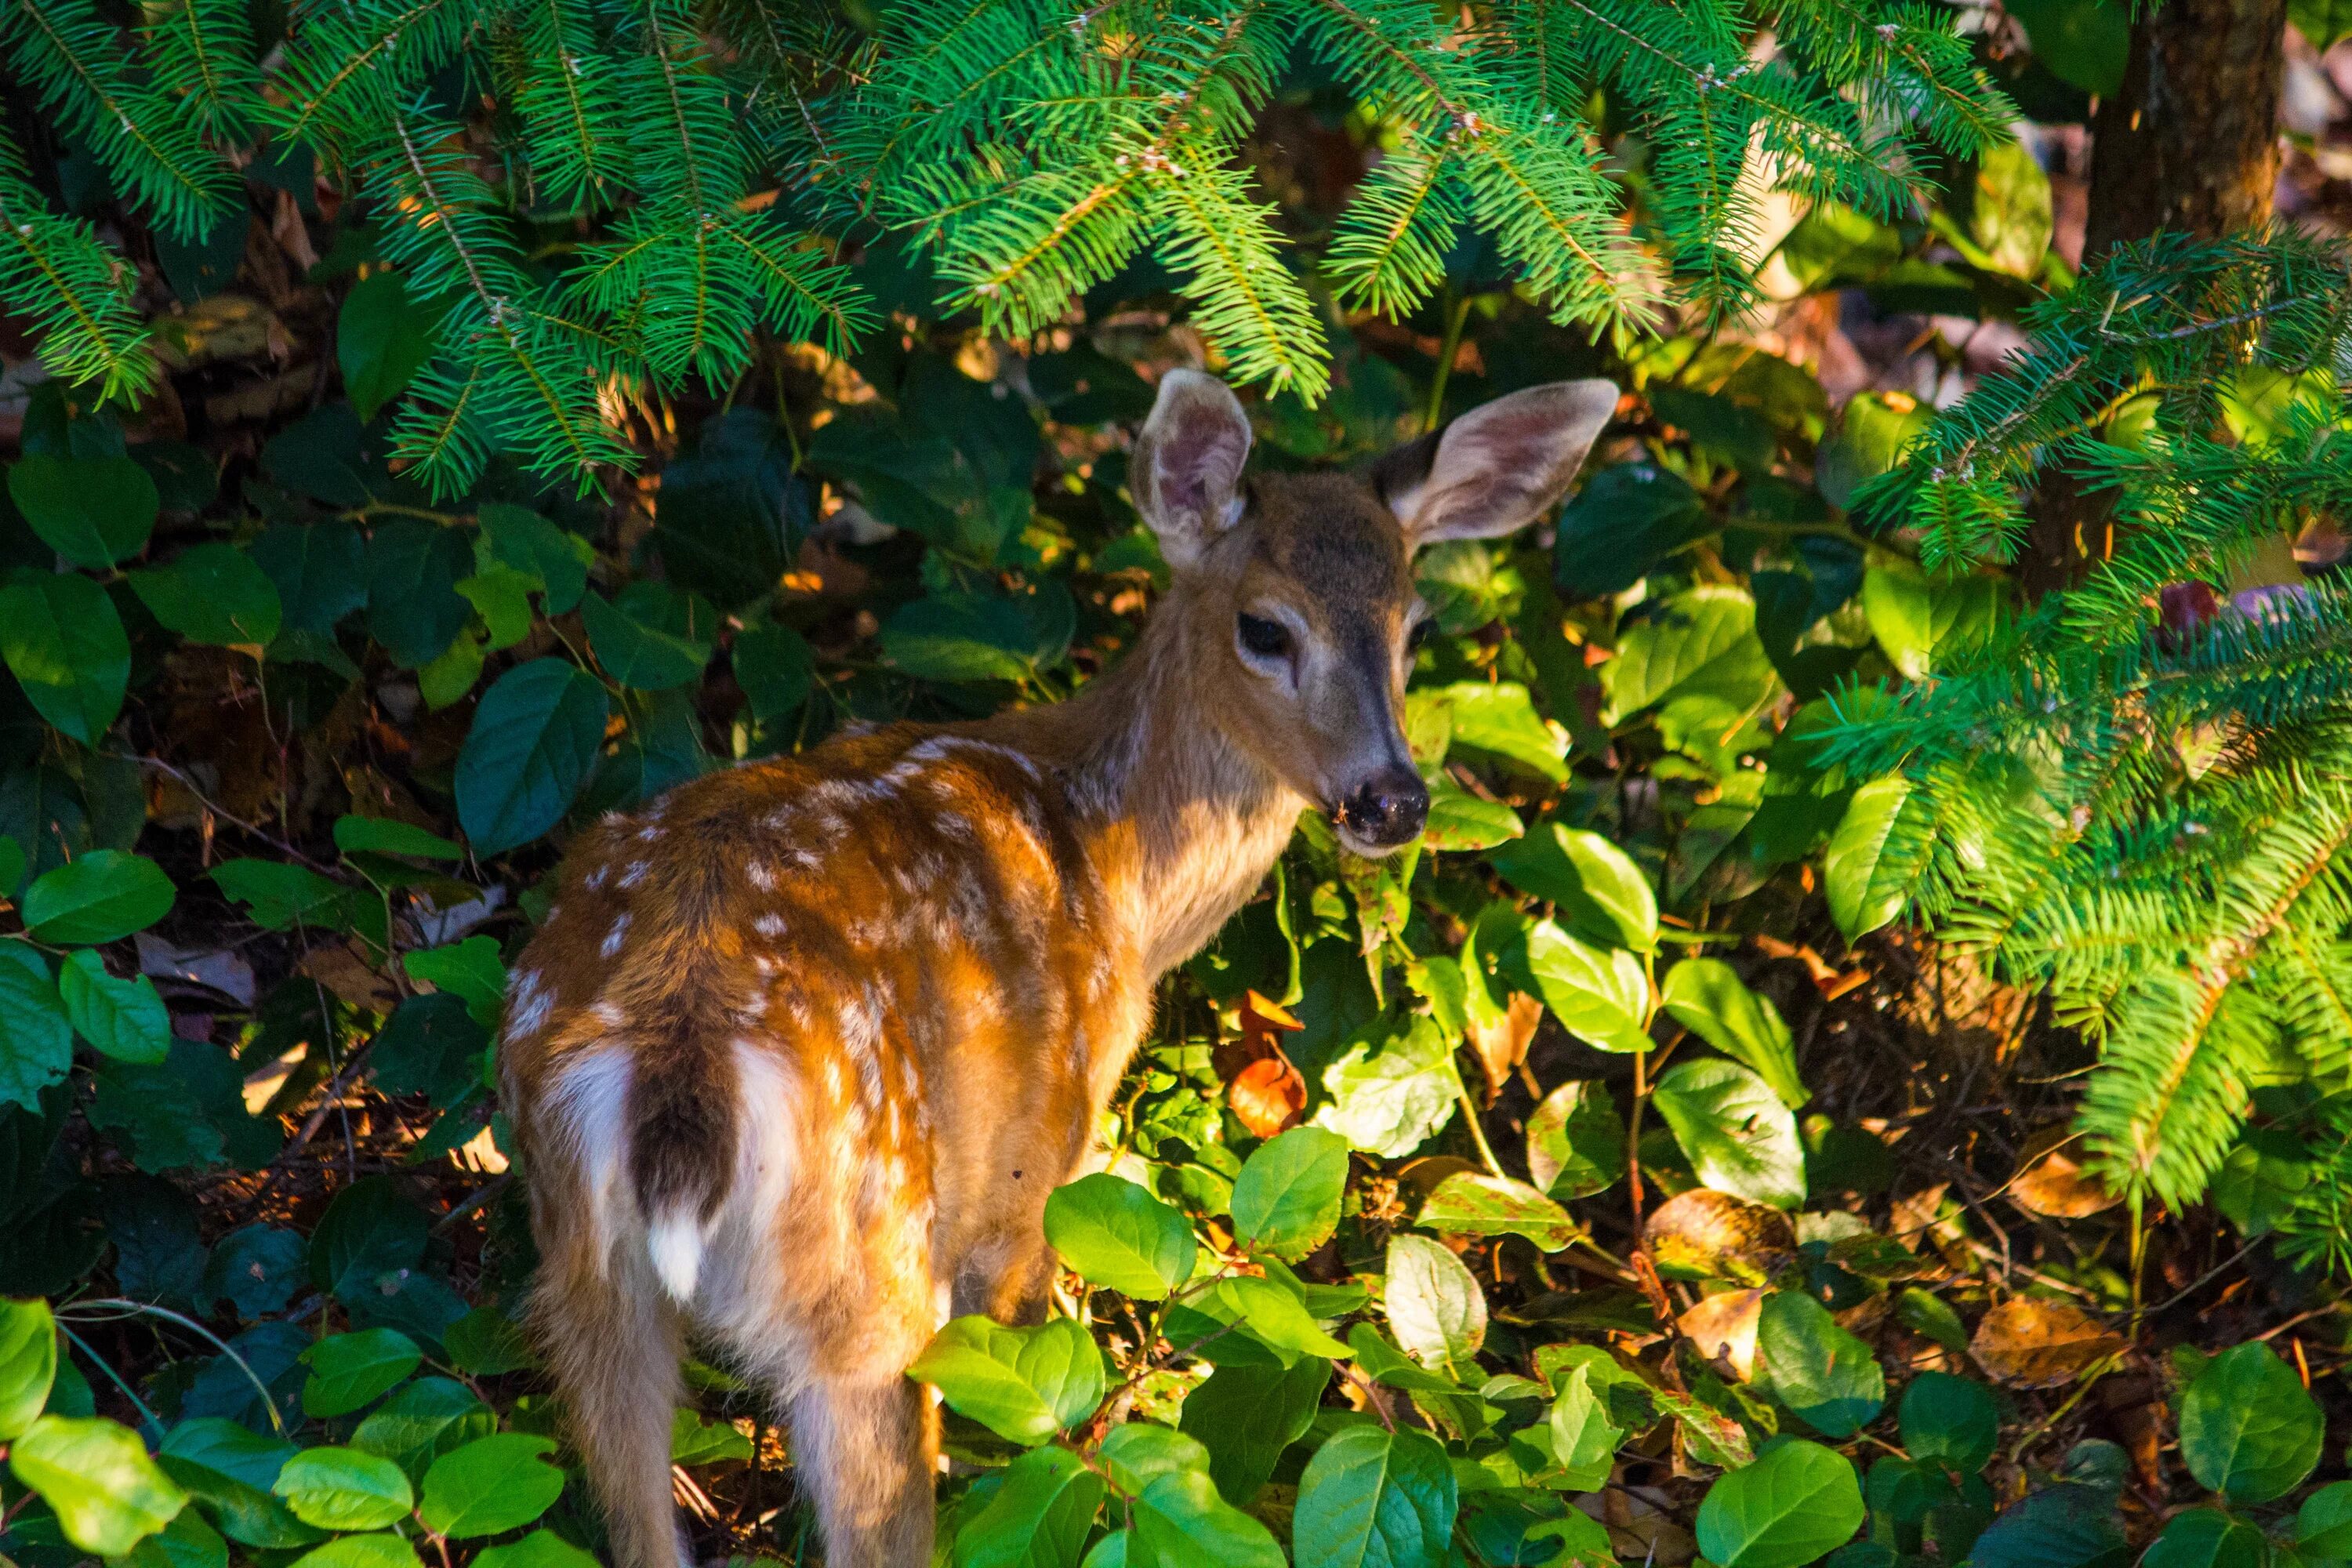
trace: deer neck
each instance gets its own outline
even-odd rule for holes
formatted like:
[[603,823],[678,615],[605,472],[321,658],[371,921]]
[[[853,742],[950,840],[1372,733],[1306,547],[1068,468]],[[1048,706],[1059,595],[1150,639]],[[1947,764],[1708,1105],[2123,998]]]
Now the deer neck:
[[1157,607],[1139,645],[1120,666],[1065,703],[1027,712],[1034,732],[1021,738],[1061,771],[1092,861],[1109,885],[1131,948],[1153,977],[1198,951],[1261,883],[1286,845],[1306,801],[1236,743],[1200,698],[1195,652],[1185,644],[1188,617],[1172,599]]

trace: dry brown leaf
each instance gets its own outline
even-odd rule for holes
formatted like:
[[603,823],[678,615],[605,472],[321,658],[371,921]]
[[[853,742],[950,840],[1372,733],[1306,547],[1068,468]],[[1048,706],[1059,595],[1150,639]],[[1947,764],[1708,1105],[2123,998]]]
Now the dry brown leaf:
[[2018,1173],[2007,1188],[2007,1195],[2019,1207],[2040,1216],[2066,1219],[2081,1218],[2105,1212],[2122,1203],[2122,1196],[2108,1190],[2080,1161],[2084,1152],[2082,1139],[2061,1123],[2042,1130],[2029,1139],[2020,1155]]
[[1522,993],[1513,993],[1502,1017],[1490,1024],[1470,1021],[1465,1033],[1486,1072],[1489,1102],[1499,1092],[1512,1070],[1523,1060],[1542,1016],[1542,1004],[1536,998]]
[[1722,1292],[1705,1298],[1681,1315],[1676,1323],[1682,1333],[1693,1342],[1706,1359],[1727,1365],[1743,1383],[1752,1376],[1761,1306],[1766,1291],[1752,1288]]
[[1764,932],[1752,938],[1759,950],[1770,958],[1797,960],[1803,964],[1812,983],[1826,1000],[1836,1000],[1869,981],[1870,970],[1858,963],[1843,972],[1828,963],[1811,946],[1794,944]]
[[1249,1064],[1228,1085],[1228,1101],[1238,1119],[1257,1137],[1267,1139],[1298,1123],[1307,1100],[1306,1084],[1297,1070],[1280,1054],[1271,1054]]
[[1797,1239],[1788,1216],[1780,1211],[1706,1188],[1694,1188],[1667,1200],[1649,1215],[1643,1232],[1644,1247],[1661,1271],[1686,1278],[1719,1278],[1760,1285],[1794,1258]]
[[2051,1388],[2071,1383],[2095,1363],[2124,1351],[2126,1342],[2079,1310],[2064,1303],[2018,1296],[1995,1306],[1980,1321],[1969,1347],[1977,1362],[1996,1381],[2017,1388]]
[[394,986],[347,946],[340,943],[320,946],[306,953],[298,966],[299,972],[320,983],[331,994],[353,1005],[389,1014],[401,999]]

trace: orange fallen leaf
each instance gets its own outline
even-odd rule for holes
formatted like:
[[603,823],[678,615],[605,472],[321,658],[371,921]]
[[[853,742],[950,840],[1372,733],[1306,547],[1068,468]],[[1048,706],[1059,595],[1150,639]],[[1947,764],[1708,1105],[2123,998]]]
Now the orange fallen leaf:
[[2016,1205],[2035,1215],[2066,1219],[2087,1217],[2113,1208],[2124,1200],[2109,1189],[2082,1163],[2083,1142],[2064,1123],[2042,1130],[2028,1140],[2020,1156],[2018,1172],[2007,1188],[2007,1194]]
[[1844,971],[1838,970],[1809,945],[1795,944],[1761,932],[1751,939],[1767,957],[1796,960],[1803,963],[1813,984],[1825,999],[1834,1001],[1866,983],[1870,976],[1867,968],[1859,964]]
[[1228,1085],[1228,1100],[1234,1113],[1255,1137],[1271,1137],[1298,1123],[1307,1098],[1303,1076],[1279,1053],[1265,1056],[1245,1067]]
[[1643,1247],[1662,1273],[1689,1279],[1725,1279],[1760,1285],[1795,1258],[1796,1235],[1787,1216],[1780,1211],[1707,1188],[1693,1188],[1668,1200],[1651,1213],[1644,1226]]
[[2016,1387],[2050,1388],[2072,1382],[2094,1364],[2124,1351],[2126,1342],[2079,1310],[2063,1303],[2018,1296],[1999,1304],[1986,1314],[1970,1342],[1970,1352],[1993,1380]]
[[1523,1060],[1542,1016],[1542,1005],[1538,999],[1524,993],[1513,993],[1502,1016],[1491,1023],[1469,1022],[1465,1034],[1486,1075],[1489,1102],[1498,1093],[1513,1069]]
[[1703,1358],[1728,1365],[1742,1382],[1752,1377],[1761,1306],[1766,1292],[1759,1288],[1725,1291],[1704,1298],[1679,1317],[1676,1327],[1696,1345]]

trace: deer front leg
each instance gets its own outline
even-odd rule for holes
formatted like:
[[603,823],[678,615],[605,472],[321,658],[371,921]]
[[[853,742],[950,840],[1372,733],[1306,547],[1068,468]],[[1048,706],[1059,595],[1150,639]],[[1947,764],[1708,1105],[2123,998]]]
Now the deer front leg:
[[870,1367],[857,1371],[817,1375],[791,1402],[788,1414],[797,1470],[813,1490],[830,1568],[921,1568],[931,1562],[934,1525],[933,1478],[938,1426],[924,1390],[897,1369]]
[[1005,1324],[1032,1325],[1045,1321],[1055,1265],[1054,1255],[1043,1234],[1042,1205],[1035,1213],[1024,1215],[1026,1226],[1012,1226],[995,1232],[970,1252],[955,1278],[951,1294],[951,1312],[958,1317],[982,1312]]

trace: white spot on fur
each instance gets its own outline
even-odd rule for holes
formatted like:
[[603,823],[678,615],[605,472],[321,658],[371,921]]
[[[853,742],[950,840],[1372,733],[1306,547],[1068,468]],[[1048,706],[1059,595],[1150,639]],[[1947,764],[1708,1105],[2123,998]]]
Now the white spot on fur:
[[776,885],[776,877],[773,869],[763,861],[754,860],[748,863],[745,873],[755,889],[764,892],[772,891]]
[[617,1004],[608,1001],[600,1001],[592,1009],[592,1015],[608,1029],[619,1029],[625,1022],[625,1015]]
[[772,912],[758,916],[753,922],[753,930],[761,935],[771,938],[779,938],[784,933],[785,924],[781,917]]
[[625,942],[633,917],[625,912],[618,916],[600,946],[600,955],[609,959],[618,954]]
[[525,971],[519,976],[512,994],[508,1029],[509,1038],[520,1038],[535,1034],[544,1026],[552,1008],[552,993],[546,988],[538,971]]
[[649,863],[642,860],[629,862],[617,885],[623,889],[633,888],[639,883],[649,869]]
[[666,1290],[682,1306],[694,1300],[706,1239],[705,1227],[698,1219],[683,1212],[672,1212],[655,1220],[648,1228],[646,1241],[651,1262]]

